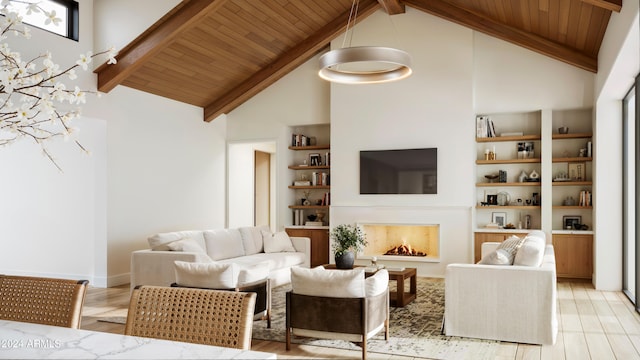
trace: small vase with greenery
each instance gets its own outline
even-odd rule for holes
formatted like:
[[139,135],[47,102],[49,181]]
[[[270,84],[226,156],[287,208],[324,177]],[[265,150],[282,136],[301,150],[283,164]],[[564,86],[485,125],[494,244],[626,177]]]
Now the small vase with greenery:
[[341,224],[333,228],[331,232],[331,236],[333,240],[332,247],[335,257],[336,267],[342,269],[348,269],[353,268],[356,253],[364,249],[367,244],[365,235],[358,226],[345,224]]

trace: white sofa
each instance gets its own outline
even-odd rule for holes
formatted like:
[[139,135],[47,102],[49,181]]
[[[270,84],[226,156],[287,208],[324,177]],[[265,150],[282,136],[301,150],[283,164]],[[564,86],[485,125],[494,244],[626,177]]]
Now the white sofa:
[[[553,245],[547,244],[544,233],[538,231],[531,235],[543,237],[539,266],[524,265],[449,264],[446,269],[445,290],[445,335],[498,340],[502,341],[533,344],[555,344],[558,329],[556,309],[556,271]],[[482,248],[483,260],[490,254],[494,254],[500,243],[483,243]],[[516,252],[531,251],[531,247],[519,247]]]
[[236,263],[245,267],[263,262],[269,263],[269,272],[270,286],[274,287],[285,284],[290,283],[290,268],[296,266],[310,267],[310,239],[306,237],[290,237],[293,247],[287,251],[274,251],[273,245],[268,244],[266,253],[262,231],[270,233],[269,228],[265,227],[245,227],[234,229],[204,230],[182,231],[156,234],[148,239],[150,249],[134,251],[131,256],[131,280],[130,284],[132,289],[138,285],[148,285],[169,286],[176,281],[174,261],[178,260],[189,262],[203,262]]

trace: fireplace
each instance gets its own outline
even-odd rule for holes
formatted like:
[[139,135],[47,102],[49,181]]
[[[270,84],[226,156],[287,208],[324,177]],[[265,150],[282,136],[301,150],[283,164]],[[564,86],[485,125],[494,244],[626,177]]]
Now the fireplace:
[[365,234],[368,244],[365,248],[362,253],[358,255],[358,259],[369,259],[375,257],[381,260],[430,262],[439,261],[440,256],[439,251],[439,225],[427,224],[377,224],[369,223],[359,225]]

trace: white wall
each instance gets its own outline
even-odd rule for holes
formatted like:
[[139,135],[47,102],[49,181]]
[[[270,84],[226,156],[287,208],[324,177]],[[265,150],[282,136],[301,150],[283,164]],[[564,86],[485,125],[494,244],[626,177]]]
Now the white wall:
[[[99,98],[90,97],[83,109],[84,116],[74,124],[80,129],[79,140],[92,152],[92,156],[85,156],[70,143],[54,144],[52,151],[65,171],[62,175],[41,155],[38,147],[25,141],[0,150],[0,166],[3,170],[0,179],[0,239],[11,246],[0,254],[0,272],[7,273],[89,279],[93,286],[110,286],[129,282],[130,251],[147,247],[146,238],[157,232],[193,228],[201,229],[223,227],[225,222],[225,143],[226,121],[223,116],[214,123],[204,123],[201,109],[120,86]],[[100,39],[100,51],[111,39],[125,45],[172,7],[171,2],[98,0],[95,14],[99,17],[109,15],[96,23],[96,39]],[[76,42],[36,29],[32,30],[32,39],[28,41],[8,39],[14,48],[21,51],[25,59],[46,50],[52,50],[54,61],[62,65],[71,64],[84,52],[94,50],[92,20],[94,0],[80,0],[80,41]],[[95,76],[89,72],[81,74],[78,82],[83,89],[95,89]],[[131,13],[132,6],[139,10]]]
[[[104,231],[106,224],[104,192],[107,180],[94,174],[104,173],[106,154],[106,123],[100,119],[83,117],[72,124],[80,129],[80,141],[92,152],[93,156],[86,156],[71,142],[56,141],[49,149],[65,172],[61,174],[41,153],[40,147],[27,138],[13,145],[0,149],[0,220],[0,235],[4,248],[0,253],[0,273],[25,274],[48,276],[60,276],[76,279],[87,278],[93,280],[93,275],[106,276],[106,259],[96,256],[97,249],[105,244],[106,238]],[[32,37],[29,41],[21,37],[10,36],[6,40],[12,49],[20,52],[25,61],[40,55],[44,49],[51,49],[54,62],[63,65],[75,63],[81,53],[92,50],[92,33],[91,22],[80,22],[82,35],[79,42],[72,41],[36,28],[31,27]],[[79,70],[77,84],[86,89],[93,89],[92,74]],[[82,17],[90,18],[92,13],[92,2],[82,2],[80,9]],[[88,101],[96,100],[89,96]]]
[[108,265],[111,282],[120,283],[128,281],[130,251],[147,248],[146,237],[158,232],[194,229],[205,229],[225,227],[225,120],[218,120],[214,123],[204,123],[201,108],[177,102],[128,88],[119,86],[103,97],[104,108],[99,111],[107,120],[108,148]]
[[[286,166],[293,164],[292,155],[288,148],[290,141],[290,129],[295,126],[315,124],[328,124],[330,119],[329,108],[329,84],[317,77],[317,69],[318,57],[316,56],[300,66],[296,69],[231,112],[227,116],[227,139],[229,143],[242,142],[254,142],[275,141],[277,145],[275,159],[276,172],[275,177],[277,186],[275,190],[276,218],[276,230],[280,230],[286,225],[290,225],[292,216],[287,206],[294,202],[294,193],[287,188],[292,173]],[[247,224],[234,223],[239,226]]]
[[[475,176],[475,113],[487,113],[590,107],[593,103],[593,74],[408,7],[406,14],[393,16],[401,40],[400,47],[412,54],[414,74],[408,79],[396,83],[360,86],[332,85],[331,99],[332,161],[332,224],[390,220],[412,223],[419,219],[425,223],[434,223],[436,218],[441,225],[441,262],[436,264],[414,263],[420,275],[443,276],[446,264],[454,262],[470,262],[472,251],[472,207],[476,205],[474,200]],[[405,148],[438,147],[438,195],[359,195],[358,150]],[[368,34],[388,26],[386,15],[379,11],[356,26],[355,34]],[[372,36],[367,44],[375,45],[376,38]],[[342,46],[339,39],[334,42],[334,47]],[[359,35],[360,43],[368,40]]]
[[640,71],[640,46],[639,5],[637,1],[625,1],[621,12],[612,14],[600,51],[598,61],[599,70],[596,79],[595,91],[596,95],[595,107],[594,138],[595,155],[594,168],[594,205],[596,209],[594,221],[596,231],[594,252],[595,254],[593,282],[597,289],[608,290],[620,290],[622,286],[622,171],[622,100],[632,85],[635,77]]

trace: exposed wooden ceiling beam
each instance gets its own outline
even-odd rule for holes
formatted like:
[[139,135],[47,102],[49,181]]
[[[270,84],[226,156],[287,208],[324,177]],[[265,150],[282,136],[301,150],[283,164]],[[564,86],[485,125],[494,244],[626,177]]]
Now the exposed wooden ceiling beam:
[[94,71],[98,76],[98,91],[108,92],[124,81],[127,77],[144,64],[146,60],[161,52],[167,46],[182,32],[195,24],[206,15],[222,6],[228,0],[188,0],[181,3],[133,41],[128,46],[121,50],[116,58],[117,64],[105,66],[105,63]]
[[581,0],[584,2],[602,8],[612,11],[619,12],[621,11],[622,4],[622,0]]
[[378,0],[378,2],[386,12],[390,15],[402,14],[405,13],[405,7],[404,3],[401,3],[400,0]]
[[456,5],[445,0],[403,0],[407,5],[445,19],[481,32],[515,44],[564,62],[592,72],[597,72],[597,59],[593,58],[571,48],[552,41],[531,33],[506,25],[482,15]]
[[[308,60],[328,45],[334,39],[344,32],[349,18],[349,11],[347,11],[323,27],[318,31],[280,57],[245,81],[208,105],[204,109],[204,118],[208,123],[223,114],[228,113]],[[376,0],[365,0],[360,3],[358,13],[357,22],[366,18],[381,7]]]

